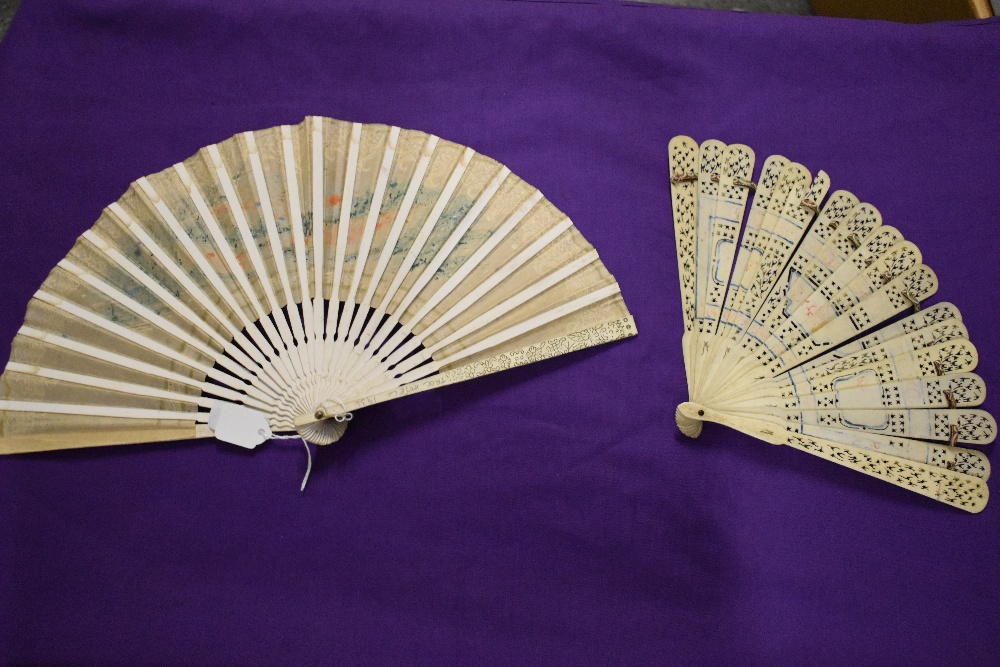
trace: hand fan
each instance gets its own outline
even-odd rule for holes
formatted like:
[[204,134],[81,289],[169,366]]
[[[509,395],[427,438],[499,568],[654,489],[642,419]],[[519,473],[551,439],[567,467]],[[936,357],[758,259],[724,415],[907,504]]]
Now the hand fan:
[[467,148],[419,131],[309,117],[301,124],[239,134],[161,172],[140,179],[85,232],[32,298],[0,383],[0,453],[219,436],[224,427],[236,443],[254,447],[277,432],[297,430],[307,441],[325,445],[340,438],[354,409],[636,334],[615,280],[568,218],[506,167]]
[[[682,342],[689,399],[676,410],[677,425],[687,436],[698,437],[704,420],[722,424],[773,444],[786,444],[971,512],[983,510],[988,498],[989,461],[982,453],[957,444],[985,445],[993,441],[997,426],[990,414],[976,409],[985,399],[985,383],[973,372],[978,358],[956,307],[945,302],[922,310],[920,305],[938,289],[936,275],[921,262],[921,252],[896,229],[883,223],[877,209],[842,190],[828,197],[829,177],[821,170],[814,179],[803,166],[776,155],[764,161],[758,183],[751,181],[755,155],[747,146],[710,140],[700,145],[681,135],[669,143],[671,193],[685,332]],[[743,224],[751,189],[755,194]],[[913,314],[889,322],[911,308]]]

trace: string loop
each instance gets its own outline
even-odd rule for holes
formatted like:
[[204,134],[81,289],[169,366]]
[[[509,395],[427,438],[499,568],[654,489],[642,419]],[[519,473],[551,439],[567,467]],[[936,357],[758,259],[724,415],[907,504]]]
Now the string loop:
[[[347,410],[346,405],[338,398],[328,399],[327,403],[331,401],[340,405],[341,412],[332,416],[335,421],[339,423],[350,422],[353,418],[353,413]],[[317,408],[314,415],[317,420],[322,420],[331,418],[324,404]]]

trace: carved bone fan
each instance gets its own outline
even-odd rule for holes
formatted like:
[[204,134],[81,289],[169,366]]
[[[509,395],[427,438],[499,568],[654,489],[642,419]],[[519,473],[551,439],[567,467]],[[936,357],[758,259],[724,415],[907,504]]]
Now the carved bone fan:
[[32,298],[0,384],[0,453],[210,437],[210,408],[235,404],[255,410],[262,420],[258,445],[275,431],[297,431],[308,441],[325,445],[341,437],[350,410],[636,334],[616,281],[568,218],[506,167],[467,148],[419,131],[309,117],[302,124],[240,134],[163,171],[137,180],[77,242]]
[[[722,424],[773,444],[786,444],[971,512],[982,511],[988,499],[989,462],[984,454],[957,444],[987,445],[996,435],[996,421],[977,407],[986,399],[984,381],[972,372],[978,361],[956,306],[945,303],[921,310],[921,303],[937,290],[937,276],[921,262],[921,252],[895,228],[883,224],[878,210],[845,191],[834,192],[820,209],[831,184],[822,170],[814,179],[803,166],[776,155],[765,160],[757,185],[751,181],[755,154],[747,146],[710,140],[700,145],[681,135],[670,141],[671,194],[685,331],[682,342],[689,398],[676,409],[677,424],[684,434],[697,438],[705,420]],[[741,237],[745,211],[751,189],[755,192]],[[891,319],[912,307],[915,313],[890,324]]]

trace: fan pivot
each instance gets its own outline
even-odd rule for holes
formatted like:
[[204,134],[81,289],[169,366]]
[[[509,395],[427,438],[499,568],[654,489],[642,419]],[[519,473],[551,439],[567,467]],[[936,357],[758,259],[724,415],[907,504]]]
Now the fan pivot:
[[675,413],[675,417],[679,430],[685,435],[692,438],[696,438],[701,434],[703,422],[702,418],[705,414],[704,408],[696,403],[686,402],[678,405]]

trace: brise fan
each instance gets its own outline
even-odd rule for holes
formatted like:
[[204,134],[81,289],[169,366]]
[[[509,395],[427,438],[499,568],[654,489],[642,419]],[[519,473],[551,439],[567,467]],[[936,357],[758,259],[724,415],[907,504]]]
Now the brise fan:
[[310,443],[329,444],[342,436],[351,410],[633,335],[637,332],[614,279],[572,222],[535,189],[497,162],[468,148],[420,131],[310,117],[300,124],[239,134],[161,172],[137,180],[119,200],[109,206],[52,271],[31,301],[0,382],[0,454],[216,436],[251,448],[280,432],[297,432]]
[[669,143],[671,197],[685,331],[682,342],[689,400],[675,410],[681,432],[697,438],[705,421],[717,422],[773,444],[788,445],[971,512],[982,511],[988,499],[989,462],[984,453],[958,445],[986,445],[996,437],[996,421],[978,407],[986,398],[985,384],[974,372],[977,355],[954,304],[925,305],[937,289],[937,276],[921,262],[921,252],[894,227],[883,224],[878,209],[843,190],[827,195],[831,181],[822,170],[813,178],[805,167],[775,154],[764,161],[757,183],[752,180],[755,156],[748,146],[709,140],[700,145],[681,135]]

